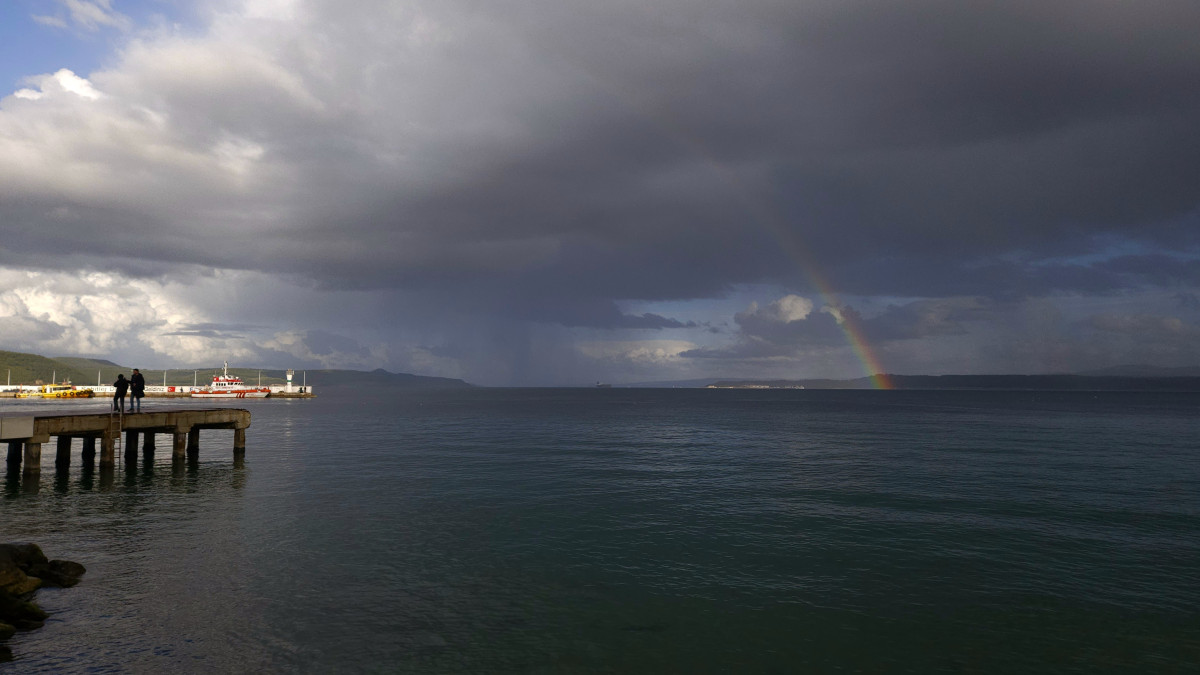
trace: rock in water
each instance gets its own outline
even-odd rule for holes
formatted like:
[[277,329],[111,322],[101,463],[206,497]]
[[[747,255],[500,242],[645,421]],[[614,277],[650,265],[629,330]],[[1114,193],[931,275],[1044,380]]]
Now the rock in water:
[[[0,640],[10,638],[16,630],[29,630],[41,627],[48,615],[30,600],[34,591],[42,586],[70,587],[78,583],[81,577],[86,571],[82,565],[70,561],[48,560],[38,545],[31,543],[0,544]],[[0,644],[0,662],[11,658],[11,650]]]
[[45,585],[67,588],[76,585],[87,570],[83,565],[75,562],[55,559],[49,561],[46,570],[36,570],[35,574],[42,579]]
[[41,552],[40,548],[33,544],[5,544],[0,546],[0,594],[16,597],[25,596],[37,589],[42,583],[40,578],[30,576],[27,571],[30,567],[29,561],[31,557],[35,558],[40,556],[44,561],[45,557]]

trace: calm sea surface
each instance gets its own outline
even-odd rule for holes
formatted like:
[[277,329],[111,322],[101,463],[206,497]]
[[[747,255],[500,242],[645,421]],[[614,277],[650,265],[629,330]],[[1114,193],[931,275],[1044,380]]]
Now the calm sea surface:
[[[167,437],[160,437],[157,456],[104,474],[79,467],[79,441],[69,473],[55,472],[53,444],[44,446],[42,478],[33,485],[9,469],[0,501],[0,541],[35,541],[52,557],[82,562],[89,570],[80,586],[39,591],[35,600],[53,616],[43,628],[9,640],[14,656],[0,671],[62,673],[394,673],[1197,672],[1200,662],[1200,394],[1126,393],[484,389],[448,392],[324,390],[318,399],[243,401],[253,414],[245,460],[234,463],[230,431],[203,431],[199,463],[173,467]],[[68,404],[3,400],[0,412],[30,414]],[[104,410],[102,402],[67,402],[73,410]],[[146,409],[192,404],[146,398]]]

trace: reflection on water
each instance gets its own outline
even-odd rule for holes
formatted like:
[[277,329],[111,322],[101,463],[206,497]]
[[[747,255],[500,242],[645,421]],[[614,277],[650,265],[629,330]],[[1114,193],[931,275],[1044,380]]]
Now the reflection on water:
[[[21,495],[38,495],[45,486],[62,496],[73,491],[111,491],[116,488],[151,490],[155,487],[155,477],[170,477],[173,485],[202,484],[198,481],[201,464],[199,456],[193,455],[177,458],[154,453],[127,456],[115,466],[98,468],[94,462],[89,464],[75,461],[67,468],[44,469],[39,473],[25,474],[21,463],[6,462],[4,478],[4,497],[11,499]],[[244,456],[234,456],[230,462],[234,470],[240,472],[245,470]],[[243,473],[237,473],[236,487],[244,485]]]
[[208,592],[220,589],[225,573],[238,567],[234,559],[229,566],[202,561],[205,551],[218,559],[241,548],[226,548],[212,531],[235,532],[245,513],[241,496],[248,471],[244,461],[173,460],[160,454],[105,469],[76,466],[31,477],[8,468],[3,506],[5,539],[38,542],[49,557],[76,560],[89,568],[83,583],[70,589],[41,589],[35,600],[52,615],[43,629],[18,635],[12,642],[18,665],[41,671],[83,670],[97,663],[121,664],[120,671],[150,672],[146,658],[162,650],[163,630],[184,630],[191,634],[185,642],[195,640],[195,626],[203,623],[196,598],[206,593],[202,578],[212,585]]

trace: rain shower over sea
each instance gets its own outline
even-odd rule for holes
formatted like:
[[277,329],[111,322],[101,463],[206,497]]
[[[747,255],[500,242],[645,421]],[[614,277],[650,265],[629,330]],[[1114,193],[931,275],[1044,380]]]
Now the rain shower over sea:
[[[47,464],[36,484],[9,470],[0,502],[0,541],[37,541],[50,557],[82,562],[89,571],[73,589],[40,589],[35,600],[52,615],[44,627],[9,640],[15,658],[0,673],[391,673],[1196,672],[1200,659],[1200,394],[1117,392],[511,389],[357,391],[324,386],[319,399],[240,401],[252,414],[245,459],[235,461],[226,431],[202,432],[199,461],[177,471],[167,450],[118,468],[109,482],[75,464],[64,474]],[[42,402],[4,401],[0,412],[30,414]],[[147,399],[146,406],[190,404]]]

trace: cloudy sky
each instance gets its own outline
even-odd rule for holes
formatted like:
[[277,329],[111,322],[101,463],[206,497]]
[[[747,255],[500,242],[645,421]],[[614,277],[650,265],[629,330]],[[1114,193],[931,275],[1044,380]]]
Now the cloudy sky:
[[1200,366],[1200,4],[1193,0],[610,0],[6,0],[0,8],[0,349],[105,358],[145,368],[209,366],[382,369],[462,378],[483,385],[561,385],[736,377],[859,377],[875,369],[898,374],[1070,372],[1123,364]]

